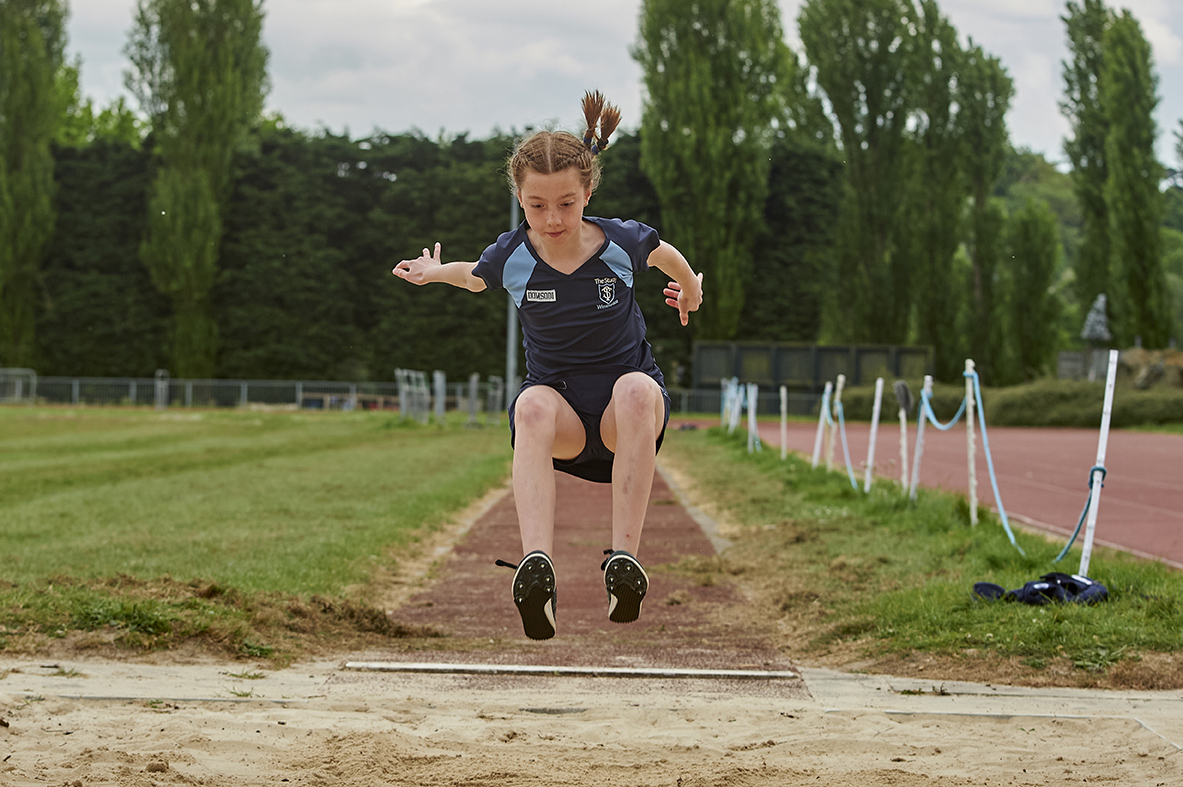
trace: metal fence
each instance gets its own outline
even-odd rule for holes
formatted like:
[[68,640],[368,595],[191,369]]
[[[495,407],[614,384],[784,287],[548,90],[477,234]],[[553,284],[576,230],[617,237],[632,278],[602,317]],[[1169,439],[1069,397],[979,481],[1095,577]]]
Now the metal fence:
[[[296,409],[331,410],[399,410],[400,387],[398,382],[380,382],[186,379],[165,377],[149,378],[73,377],[43,376],[37,378],[36,401],[40,403],[75,405],[119,405],[167,407],[213,407],[286,406]],[[446,383],[444,390],[447,410],[468,409],[473,387],[471,381],[460,383]],[[486,389],[496,387],[495,381],[485,381],[476,388],[480,401],[484,401]]]
[[[670,392],[672,409],[676,413],[721,414],[724,406],[724,393],[722,387],[710,389],[704,388],[675,390]],[[789,392],[787,398],[788,416],[817,416],[822,396],[816,394]],[[779,389],[768,387],[759,389],[756,411],[758,415],[780,415],[780,398]]]
[[8,404],[19,403],[26,404],[36,402],[38,378],[34,370],[22,368],[0,368],[0,404]]
[[[398,412],[425,422],[430,412],[438,416],[443,411],[468,411],[472,421],[478,413],[501,414],[515,391],[507,391],[500,377],[481,379],[475,375],[463,382],[445,382],[440,374],[431,375],[399,369],[396,382],[170,379],[164,372],[156,377],[34,377],[32,397],[40,404],[171,407],[284,407],[307,410],[381,410]],[[690,389],[674,389],[670,393],[674,413],[714,414],[722,412],[723,396],[721,387]],[[818,394],[789,392],[788,401],[789,415],[817,415],[821,398]],[[770,386],[760,389],[757,412],[762,415],[777,415],[780,411],[779,390]],[[32,401],[26,376],[21,383],[21,401]]]
[[791,392],[820,394],[826,382],[835,380],[839,374],[845,375],[848,385],[872,385],[877,377],[891,377],[918,380],[932,373],[933,351],[929,346],[869,345],[820,346],[812,344],[697,341],[694,345],[694,384],[696,388],[708,388],[733,377],[773,390],[784,384]]

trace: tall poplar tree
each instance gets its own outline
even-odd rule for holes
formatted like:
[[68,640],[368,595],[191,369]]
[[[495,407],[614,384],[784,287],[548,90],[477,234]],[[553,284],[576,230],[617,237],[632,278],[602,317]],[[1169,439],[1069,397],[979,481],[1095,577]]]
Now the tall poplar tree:
[[908,182],[903,219],[898,229],[899,247],[913,267],[912,288],[917,340],[933,347],[936,377],[943,380],[956,379],[962,367],[960,354],[966,349],[957,329],[957,318],[962,299],[961,284],[953,263],[962,238],[962,217],[967,194],[963,166],[965,133],[960,120],[960,77],[963,55],[955,29],[940,12],[935,0],[923,0],[919,6],[914,28],[914,44],[910,47],[914,128],[910,131]]
[[261,114],[266,84],[267,51],[261,42],[262,0],[139,0],[134,25],[126,51],[133,65],[125,81],[149,116],[159,164],[149,201],[149,226],[139,253],[158,289],[170,297],[174,313],[170,371],[182,377],[210,377],[215,371],[218,334],[209,297],[217,276],[224,211],[232,187],[231,168],[232,154]]
[[1106,146],[1109,117],[1102,102],[1101,81],[1105,58],[1104,49],[1105,32],[1113,16],[1102,0],[1069,0],[1066,5],[1067,13],[1062,18],[1066,26],[1070,59],[1063,63],[1065,94],[1060,106],[1070,125],[1073,136],[1065,141],[1064,148],[1072,167],[1072,179],[1083,217],[1083,235],[1075,268],[1077,302],[1086,310],[1100,293],[1112,294],[1110,220],[1106,198],[1106,185],[1109,179]]
[[1126,10],[1111,23],[1104,38],[1104,66],[1100,89],[1108,123],[1106,150],[1108,173],[1105,192],[1111,223],[1113,269],[1121,286],[1113,288],[1120,299],[1117,305],[1117,336],[1128,343],[1138,336],[1147,347],[1164,347],[1170,337],[1170,313],[1168,293],[1162,263],[1161,226],[1164,200],[1159,187],[1165,172],[1154,151],[1157,129],[1153,114],[1158,100],[1151,50],[1136,19]]
[[1000,376],[999,383],[1008,384],[1040,378],[1051,369],[1055,348],[1059,303],[1052,291],[1053,278],[1062,251],[1058,236],[1057,221],[1046,202],[1028,199],[1022,209],[1009,218],[1006,229],[1007,253],[1004,266],[1006,307],[1000,310],[999,318],[1008,321],[1008,334],[1006,344],[1008,367]]
[[0,5],[0,366],[32,366],[35,346],[35,309],[41,260],[54,228],[54,206],[53,159],[50,146],[63,111],[55,81],[63,63],[66,8],[63,0],[1,0]]
[[760,228],[768,189],[769,153],[775,131],[786,115],[786,100],[792,86],[792,65],[775,0],[645,0],[642,5],[638,40],[633,53],[644,73],[645,96],[641,132],[641,166],[652,182],[661,201],[663,232],[704,276],[705,298],[695,332],[699,338],[725,339],[736,335],[752,261],[752,243]]
[[984,381],[991,383],[994,378],[994,359],[998,356],[1001,334],[993,318],[997,270],[1000,257],[1004,212],[1000,202],[991,195],[1003,170],[1009,150],[1008,132],[1005,120],[1013,93],[1013,82],[998,59],[985,53],[971,38],[965,52],[959,77],[959,104],[964,146],[964,163],[971,201],[967,250],[970,262],[969,298],[966,319],[970,353]]
[[911,103],[908,74],[915,12],[909,0],[806,0],[799,13],[799,31],[807,55],[838,124],[841,153],[849,182],[839,221],[834,286],[836,300],[827,312],[838,316],[827,329],[836,340],[902,342],[907,336],[910,305],[910,261],[898,252],[897,227],[906,179],[906,145]]

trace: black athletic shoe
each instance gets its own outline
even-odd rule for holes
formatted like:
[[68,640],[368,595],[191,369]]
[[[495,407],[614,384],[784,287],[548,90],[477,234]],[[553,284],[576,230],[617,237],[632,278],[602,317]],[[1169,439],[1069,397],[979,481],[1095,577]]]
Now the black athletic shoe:
[[555,620],[557,600],[554,566],[549,557],[543,551],[535,551],[526,555],[517,566],[500,560],[495,562],[500,565],[516,568],[513,583],[513,598],[522,620],[524,632],[530,639],[541,640],[553,638],[556,632]]
[[636,621],[639,616],[641,604],[647,592],[649,584],[647,575],[638,560],[628,552],[605,550],[605,554],[609,555],[600,567],[604,573],[604,580],[609,602],[609,620],[618,623],[628,623]]

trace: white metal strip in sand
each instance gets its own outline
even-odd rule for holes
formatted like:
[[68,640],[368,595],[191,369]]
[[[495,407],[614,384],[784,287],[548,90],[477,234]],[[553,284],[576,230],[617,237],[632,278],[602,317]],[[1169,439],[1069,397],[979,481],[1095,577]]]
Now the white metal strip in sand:
[[430,663],[375,662],[348,662],[343,666],[347,670],[433,674],[504,675],[554,677],[595,677],[728,680],[800,680],[800,675],[792,671],[747,670],[596,667],[529,665],[462,664]]

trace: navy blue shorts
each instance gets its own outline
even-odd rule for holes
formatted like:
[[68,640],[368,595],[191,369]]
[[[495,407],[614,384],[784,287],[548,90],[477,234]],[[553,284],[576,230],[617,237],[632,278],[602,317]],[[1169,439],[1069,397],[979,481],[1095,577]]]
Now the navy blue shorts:
[[[525,382],[517,395],[533,385],[544,384],[556,390],[571,407],[585,427],[585,446],[578,456],[571,460],[553,459],[555,469],[593,482],[611,483],[614,454],[604,445],[600,431],[602,416],[611,399],[614,383],[626,372],[573,376],[545,383]],[[667,391],[659,382],[664,403],[665,415],[661,431],[657,437],[655,450],[660,450],[671,413],[671,401]],[[508,411],[512,446],[515,436],[514,414],[517,400],[516,396]]]

